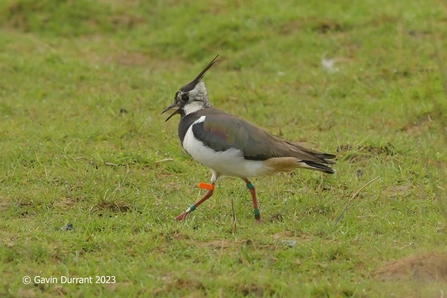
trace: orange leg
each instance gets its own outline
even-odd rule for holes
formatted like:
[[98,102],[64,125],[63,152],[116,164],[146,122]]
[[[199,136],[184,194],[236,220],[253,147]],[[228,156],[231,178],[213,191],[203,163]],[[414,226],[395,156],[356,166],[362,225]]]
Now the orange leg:
[[255,218],[257,222],[261,223],[262,221],[260,214],[260,211],[259,211],[257,198],[255,188],[254,186],[248,179],[244,178],[244,181],[251,194],[253,202],[254,212]]
[[191,212],[193,211],[200,205],[212,196],[213,194],[215,182],[212,182],[211,185],[212,185],[212,189],[209,189],[205,196],[197,202],[189,207],[185,212],[180,215],[176,217],[176,220],[185,220],[187,215]]

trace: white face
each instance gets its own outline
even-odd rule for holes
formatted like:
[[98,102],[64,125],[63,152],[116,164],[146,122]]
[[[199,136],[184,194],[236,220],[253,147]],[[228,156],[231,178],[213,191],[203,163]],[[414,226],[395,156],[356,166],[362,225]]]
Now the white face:
[[189,92],[189,100],[192,101],[192,100],[203,101],[203,99],[207,98],[207,90],[204,83],[201,81],[196,85],[194,89]]
[[186,115],[195,112],[204,108],[207,107],[211,106],[208,99],[207,90],[204,83],[203,82],[199,82],[195,87],[193,90],[189,91],[189,99],[184,106],[183,109]]

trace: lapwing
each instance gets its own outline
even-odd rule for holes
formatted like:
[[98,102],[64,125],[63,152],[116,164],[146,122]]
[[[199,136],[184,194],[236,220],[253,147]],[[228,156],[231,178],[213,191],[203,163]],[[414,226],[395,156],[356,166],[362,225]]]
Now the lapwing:
[[184,149],[197,161],[211,169],[212,173],[211,184],[202,183],[198,186],[208,190],[204,197],[190,207],[183,213],[176,217],[177,220],[184,220],[187,215],[212,196],[217,179],[222,176],[230,176],[242,178],[251,194],[254,210],[255,219],[261,223],[261,218],[255,188],[249,178],[274,174],[278,172],[289,172],[299,168],[321,171],[328,174],[333,174],[334,170],[326,165],[334,163],[335,155],[314,151],[272,135],[263,129],[243,119],[213,107],[209,100],[206,87],[202,79],[204,75],[217,61],[217,55],[199,74],[195,79],[177,91],[174,98],[174,103],[167,107],[162,114],[170,110],[176,109],[165,121],[169,120],[174,115],[179,114],[181,118],[178,128],[178,135]]

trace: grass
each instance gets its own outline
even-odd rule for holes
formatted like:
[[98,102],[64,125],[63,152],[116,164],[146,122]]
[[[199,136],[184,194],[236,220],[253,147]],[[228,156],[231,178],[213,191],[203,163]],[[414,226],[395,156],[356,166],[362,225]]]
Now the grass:
[[[411,275],[384,277],[378,273],[390,262],[412,256],[444,253],[447,228],[442,208],[445,187],[446,144],[440,127],[446,106],[435,46],[438,42],[441,61],[445,61],[447,13],[443,1],[420,5],[419,1],[396,2],[380,1],[317,3],[306,1],[200,1],[187,5],[180,1],[38,1],[18,0],[0,2],[0,106],[0,242],[1,294],[14,297],[89,296],[150,296],[231,297],[235,296],[320,297],[441,297],[446,289],[444,275],[434,282]],[[177,138],[177,118],[165,123],[159,113],[172,102],[176,90],[191,80],[218,53],[222,60],[204,77],[213,103],[219,108],[245,118],[282,137],[338,156],[335,176],[305,171],[252,180],[257,188],[265,224],[254,224],[250,196],[241,180],[230,178],[220,179],[214,197],[189,216],[185,223],[173,219],[203,194],[196,183],[209,180],[211,173],[184,153]],[[116,284],[22,283],[22,277],[91,277],[115,276]],[[338,72],[322,67],[322,59],[335,59]],[[358,195],[352,200],[339,222],[335,221],[356,191]]]

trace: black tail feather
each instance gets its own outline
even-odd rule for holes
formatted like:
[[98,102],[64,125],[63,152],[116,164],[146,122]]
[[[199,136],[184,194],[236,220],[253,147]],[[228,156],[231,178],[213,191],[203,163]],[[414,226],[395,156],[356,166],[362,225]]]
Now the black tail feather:
[[[311,161],[303,160],[304,163],[316,170],[321,171],[328,174],[334,174],[335,172],[333,169],[325,165]],[[333,164],[336,162],[329,161],[331,162],[326,162],[329,164]],[[325,157],[328,158],[330,157]]]

